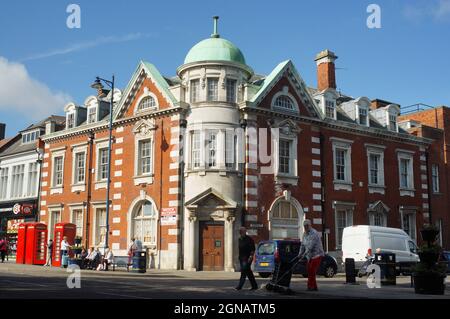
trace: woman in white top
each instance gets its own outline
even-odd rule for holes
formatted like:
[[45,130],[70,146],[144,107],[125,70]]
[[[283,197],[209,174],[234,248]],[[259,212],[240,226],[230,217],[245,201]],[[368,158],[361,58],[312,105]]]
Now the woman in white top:
[[106,248],[103,260],[102,262],[103,266],[103,270],[107,271],[108,269],[108,264],[109,266],[112,262],[113,263],[114,256],[111,250],[107,247]]

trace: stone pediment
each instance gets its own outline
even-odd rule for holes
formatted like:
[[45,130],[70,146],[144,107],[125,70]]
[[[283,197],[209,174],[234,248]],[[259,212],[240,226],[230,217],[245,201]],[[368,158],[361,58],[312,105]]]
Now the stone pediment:
[[148,136],[152,131],[156,130],[157,127],[154,122],[154,119],[141,119],[143,120],[139,120],[135,125],[133,129],[133,132],[137,135],[144,136]]
[[390,211],[389,207],[380,200],[369,205],[368,212],[372,212],[372,213],[376,212],[383,213],[387,213]]
[[191,210],[196,210],[199,208],[213,210],[221,209],[225,210],[234,209],[237,207],[237,203],[224,195],[220,193],[212,188],[210,188],[192,198],[185,203],[186,207]]

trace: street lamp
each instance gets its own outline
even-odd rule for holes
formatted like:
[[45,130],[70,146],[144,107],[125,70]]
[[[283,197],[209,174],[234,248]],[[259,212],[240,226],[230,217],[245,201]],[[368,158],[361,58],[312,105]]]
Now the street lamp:
[[112,137],[113,112],[114,94],[115,78],[113,74],[111,81],[101,78],[97,76],[95,82],[90,86],[94,89],[96,89],[99,91],[103,91],[103,86],[102,82],[111,88],[111,96],[109,112],[109,129],[108,150],[108,154],[107,177],[106,212],[106,229],[104,251],[108,245],[109,233],[109,220],[110,200],[109,202],[110,194],[110,188],[111,180],[110,176],[111,172],[111,159]]

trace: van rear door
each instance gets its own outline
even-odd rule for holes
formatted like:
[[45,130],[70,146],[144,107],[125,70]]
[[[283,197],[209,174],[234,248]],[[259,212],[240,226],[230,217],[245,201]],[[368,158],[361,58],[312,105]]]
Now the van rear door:
[[342,245],[343,259],[344,262],[346,258],[353,258],[357,262],[364,262],[366,259],[366,255],[369,248],[369,241],[368,234],[364,233],[351,233],[344,236],[343,237]]

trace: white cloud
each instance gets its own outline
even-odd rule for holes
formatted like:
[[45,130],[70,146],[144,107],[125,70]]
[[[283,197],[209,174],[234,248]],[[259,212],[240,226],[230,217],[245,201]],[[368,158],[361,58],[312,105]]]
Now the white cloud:
[[440,0],[438,4],[433,9],[433,14],[435,18],[440,19],[450,16],[450,0]]
[[46,52],[34,54],[27,57],[20,61],[25,61],[36,60],[55,56],[59,55],[63,55],[95,47],[107,44],[118,43],[126,42],[154,36],[154,34],[131,33],[123,36],[112,36],[100,37],[94,40],[78,43],[72,44],[64,48],[51,50]]
[[39,120],[53,114],[60,114],[65,104],[72,100],[70,96],[61,92],[52,92],[48,86],[31,77],[23,64],[8,61],[6,58],[0,56],[0,112],[18,112],[33,120]]
[[406,5],[403,9],[403,13],[405,17],[412,20],[416,20],[424,18],[431,18],[435,20],[440,20],[440,21],[444,20],[450,16],[450,0],[436,0],[432,1],[427,1],[420,4],[410,4]]

